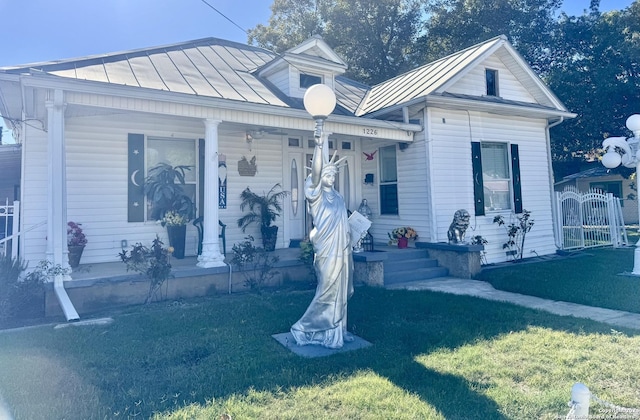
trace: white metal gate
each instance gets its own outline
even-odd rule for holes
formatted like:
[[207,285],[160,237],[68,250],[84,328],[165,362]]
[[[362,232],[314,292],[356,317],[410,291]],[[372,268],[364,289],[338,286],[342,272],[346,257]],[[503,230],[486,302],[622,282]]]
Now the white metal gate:
[[620,204],[620,200],[609,193],[605,194],[599,191],[591,190],[585,193],[579,191],[574,187],[567,187],[561,192],[556,192],[558,217],[557,218],[559,237],[563,249],[572,249],[611,245],[615,247],[627,245],[627,237]]
[[12,205],[9,205],[7,198],[4,204],[0,204],[0,256],[10,255],[14,259],[18,254],[18,243],[17,239],[19,222],[18,218],[19,210],[19,201],[14,201]]

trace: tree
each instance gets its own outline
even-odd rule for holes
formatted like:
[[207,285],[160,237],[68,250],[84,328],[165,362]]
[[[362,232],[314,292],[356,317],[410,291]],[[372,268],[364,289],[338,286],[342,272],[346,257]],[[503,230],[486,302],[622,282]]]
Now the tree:
[[318,9],[318,4],[323,0],[274,0],[271,8],[272,12],[268,26],[260,24],[248,31],[248,44],[255,45],[281,53],[301,43],[313,35],[318,34],[323,35],[323,26]]
[[249,42],[280,53],[301,43],[312,35],[319,34],[348,64],[347,76],[365,83],[374,84],[392,77],[415,66],[412,53],[420,25],[421,13],[419,0],[275,0],[271,7],[272,11],[268,26],[259,25],[249,31]]
[[499,35],[506,35],[514,46],[538,73],[545,68],[546,48],[547,42],[555,27],[554,15],[561,5],[563,0],[434,0],[427,8],[429,19],[425,22],[424,35],[419,39],[418,43],[423,61],[429,62]]
[[590,12],[580,17],[561,16],[558,30],[550,47],[553,57],[546,82],[569,109],[578,114],[577,118],[567,121],[551,130],[553,161],[569,161],[595,155],[605,137],[631,134],[625,127],[626,117],[640,111],[640,2],[636,1],[628,9],[603,13],[598,12],[598,2],[593,0]]

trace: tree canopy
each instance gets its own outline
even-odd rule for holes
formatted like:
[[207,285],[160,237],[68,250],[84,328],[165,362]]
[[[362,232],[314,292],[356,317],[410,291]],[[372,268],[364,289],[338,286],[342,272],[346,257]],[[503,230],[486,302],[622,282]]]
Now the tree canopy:
[[629,115],[640,112],[640,0],[623,10],[600,13],[598,0],[591,0],[590,8],[580,17],[559,13],[563,0],[274,0],[268,26],[259,25],[249,31],[249,42],[279,52],[292,48],[315,34],[319,34],[348,64],[347,76],[364,83],[375,84],[422,64],[442,57],[503,33],[554,92],[577,117],[553,128],[551,132],[553,159],[557,161],[582,159],[600,147],[603,139],[607,136],[628,134],[624,124]]

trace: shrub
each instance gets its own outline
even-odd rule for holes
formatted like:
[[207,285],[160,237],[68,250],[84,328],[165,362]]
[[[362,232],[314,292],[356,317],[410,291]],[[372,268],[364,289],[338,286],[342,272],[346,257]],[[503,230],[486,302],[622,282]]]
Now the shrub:
[[9,319],[44,316],[44,285],[48,277],[67,273],[60,265],[53,266],[49,261],[41,261],[35,270],[23,277],[22,274],[27,270],[27,264],[19,258],[13,258],[4,255],[0,260],[0,323]]
[[532,212],[524,210],[522,214],[517,216],[515,221],[507,225],[502,216],[495,216],[493,222],[505,227],[507,233],[508,239],[503,245],[503,249],[508,249],[507,254],[514,260],[522,260],[523,256],[525,239],[527,233],[530,231],[534,224],[534,220],[530,218]]
[[301,253],[298,259],[308,268],[310,277],[311,277],[315,283],[317,281],[315,268],[314,263],[315,251],[313,245],[310,241],[305,240],[300,243]]
[[264,248],[253,246],[254,238],[249,234],[242,243],[234,244],[232,250],[233,256],[230,262],[242,273],[245,279],[245,286],[255,291],[260,291],[266,282],[267,282],[276,275],[278,271],[273,270],[273,266],[279,261],[279,257],[275,255],[270,255]]
[[163,243],[157,235],[150,247],[146,247],[140,243],[136,243],[128,253],[125,249],[118,255],[126,265],[128,271],[134,271],[146,276],[150,283],[148,293],[145,300],[145,304],[149,303],[155,294],[159,292],[159,300],[162,299],[161,287],[168,279],[173,277],[172,268],[169,257],[171,252],[169,249],[163,247]]

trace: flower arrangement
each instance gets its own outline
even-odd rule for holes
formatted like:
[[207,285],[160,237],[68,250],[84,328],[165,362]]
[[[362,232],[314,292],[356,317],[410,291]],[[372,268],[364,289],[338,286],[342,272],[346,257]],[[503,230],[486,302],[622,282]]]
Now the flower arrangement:
[[164,216],[161,220],[162,226],[179,226],[186,225],[187,222],[187,218],[172,209],[171,211],[166,212]]
[[392,230],[389,234],[389,245],[393,245],[398,243],[398,239],[402,238],[409,239],[415,239],[418,237],[418,233],[413,228],[409,227],[400,227]]
[[67,242],[68,246],[85,246],[88,242],[80,224],[70,221],[67,228]]

